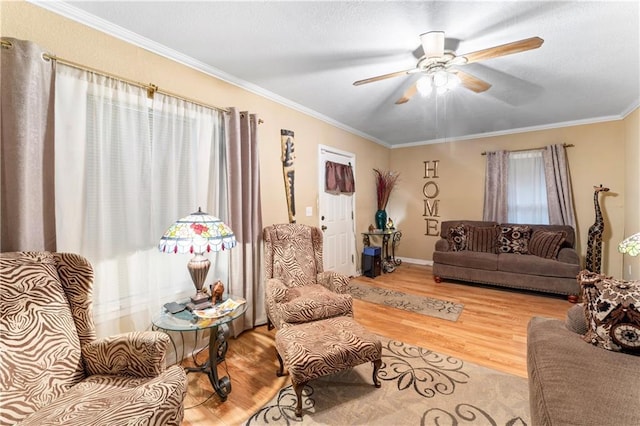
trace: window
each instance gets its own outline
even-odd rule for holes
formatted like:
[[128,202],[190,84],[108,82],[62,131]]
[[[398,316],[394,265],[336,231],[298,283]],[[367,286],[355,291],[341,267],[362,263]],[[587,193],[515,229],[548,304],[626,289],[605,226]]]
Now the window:
[[549,224],[549,214],[543,156],[542,151],[536,149],[535,151],[509,152],[508,164],[507,201],[508,221],[512,223],[535,224]]
[[[56,73],[56,226],[59,251],[75,252],[87,257],[94,269],[94,307],[99,333],[110,334],[121,332],[119,317],[128,316],[127,321],[135,321],[134,329],[144,329],[163,304],[191,294],[194,286],[185,268],[190,256],[159,254],[157,247],[160,237],[175,220],[196,211],[199,207],[217,216],[224,212],[220,205],[226,196],[226,185],[216,173],[225,170],[223,113],[157,93],[151,103],[144,89],[106,77],[59,64]],[[211,258],[213,264],[210,278],[227,279],[228,258],[224,253]]]

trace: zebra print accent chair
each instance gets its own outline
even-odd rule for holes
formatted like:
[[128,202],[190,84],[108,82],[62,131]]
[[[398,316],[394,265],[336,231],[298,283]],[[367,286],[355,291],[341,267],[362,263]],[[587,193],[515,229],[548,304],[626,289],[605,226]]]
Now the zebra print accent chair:
[[0,328],[2,335],[0,342],[0,425],[43,425],[180,425],[183,418],[183,404],[187,383],[184,370],[180,366],[165,367],[165,353],[169,343],[168,335],[158,332],[133,332],[97,340],[92,314],[92,296],[93,270],[88,261],[79,255],[47,252],[14,252],[0,254]]
[[269,323],[279,328],[286,326],[339,316],[353,316],[352,295],[346,294],[350,278],[345,275],[330,271],[323,271],[323,237],[319,228],[301,224],[276,224],[264,228],[263,235],[265,246],[265,266],[266,288],[265,302]]

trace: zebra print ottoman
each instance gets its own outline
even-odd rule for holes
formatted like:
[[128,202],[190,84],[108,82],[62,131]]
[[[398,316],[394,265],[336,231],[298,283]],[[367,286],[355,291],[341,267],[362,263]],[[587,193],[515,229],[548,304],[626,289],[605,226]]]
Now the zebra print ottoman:
[[275,337],[278,360],[280,365],[277,375],[281,377],[284,373],[284,365],[288,369],[292,384],[297,396],[297,402],[295,413],[297,417],[302,417],[302,388],[311,380],[347,369],[366,362],[373,362],[373,381],[376,388],[381,386],[377,374],[381,364],[381,342],[376,335],[368,331],[351,317],[344,316],[295,325],[278,330]]

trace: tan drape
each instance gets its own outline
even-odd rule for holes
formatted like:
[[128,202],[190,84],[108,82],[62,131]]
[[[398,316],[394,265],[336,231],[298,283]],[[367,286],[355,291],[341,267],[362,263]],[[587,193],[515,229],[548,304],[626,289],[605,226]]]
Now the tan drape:
[[0,145],[1,171],[1,224],[0,251],[41,250],[56,251],[54,183],[54,63],[43,58],[43,50],[33,42],[6,38],[2,39],[11,42],[12,47],[1,47],[0,70],[0,85],[1,95],[0,118],[1,128]]
[[546,184],[549,213],[549,223],[553,225],[567,225],[572,226],[575,230],[576,224],[575,215],[569,170],[565,148],[562,144],[546,146],[543,152],[543,156]]
[[487,152],[487,156],[484,199],[483,220],[501,223],[507,222],[508,215],[507,202],[508,157],[507,151],[496,151],[494,152]]
[[233,329],[236,336],[242,331],[267,322],[264,301],[264,289],[262,279],[262,226],[259,165],[257,131],[258,119],[256,115],[245,112],[240,112],[235,108],[230,108],[226,129],[229,181],[230,225],[235,234],[238,243],[236,247],[230,251],[231,263],[229,293],[246,298],[248,306],[243,319],[233,323]]

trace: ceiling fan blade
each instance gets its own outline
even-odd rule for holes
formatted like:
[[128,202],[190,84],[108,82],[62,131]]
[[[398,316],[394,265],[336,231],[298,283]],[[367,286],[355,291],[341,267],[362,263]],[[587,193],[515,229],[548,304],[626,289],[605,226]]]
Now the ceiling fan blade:
[[508,55],[538,48],[543,44],[544,40],[539,37],[532,37],[530,38],[497,46],[458,56],[463,56],[467,59],[467,63],[470,63],[493,58]]
[[444,54],[445,41],[444,32],[440,31],[432,31],[420,35],[421,42],[426,59],[433,58],[441,58]]
[[417,81],[416,81],[404,92],[403,96],[396,101],[395,104],[402,104],[408,102],[417,92]]
[[361,80],[356,81],[352,84],[355,86],[359,86],[360,85],[378,81],[399,76],[404,75],[415,72],[416,68],[412,68],[407,70],[390,73],[369,78]]
[[462,85],[466,88],[477,93],[483,92],[489,89],[492,85],[485,81],[465,72],[458,70],[456,73],[460,80]]

